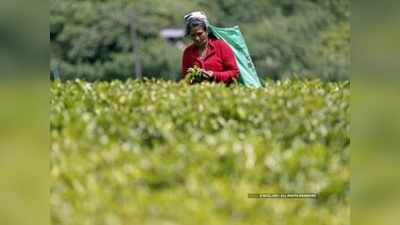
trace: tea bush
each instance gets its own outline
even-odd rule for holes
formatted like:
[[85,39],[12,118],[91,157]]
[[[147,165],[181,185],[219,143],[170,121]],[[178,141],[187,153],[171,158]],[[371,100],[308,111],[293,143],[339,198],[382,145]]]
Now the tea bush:
[[[312,224],[340,225],[349,223],[349,184],[350,179],[349,158],[349,112],[350,82],[325,83],[317,80],[290,79],[266,83],[264,88],[254,89],[207,84],[189,86],[184,83],[152,80],[139,81],[85,82],[81,80],[51,83],[51,130],[50,169],[51,187],[50,193],[51,219],[54,224],[257,224],[307,225]],[[318,199],[260,199],[248,198],[248,193],[318,193]]]

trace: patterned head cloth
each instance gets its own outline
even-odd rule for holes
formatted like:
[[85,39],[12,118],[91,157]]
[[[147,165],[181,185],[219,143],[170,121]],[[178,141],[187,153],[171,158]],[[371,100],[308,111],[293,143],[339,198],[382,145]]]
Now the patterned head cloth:
[[200,19],[204,21],[207,25],[208,23],[207,17],[205,13],[201,11],[194,11],[192,12],[191,12],[184,16],[184,19],[186,24],[191,20],[194,18]]

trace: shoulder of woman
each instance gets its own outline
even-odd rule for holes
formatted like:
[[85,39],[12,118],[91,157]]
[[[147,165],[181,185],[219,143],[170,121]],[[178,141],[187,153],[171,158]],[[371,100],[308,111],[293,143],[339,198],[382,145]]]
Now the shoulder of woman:
[[213,43],[215,46],[224,48],[225,46],[225,48],[229,46],[228,45],[224,40],[220,39],[215,39],[214,38]]
[[195,47],[194,44],[191,44],[189,45],[185,48],[183,52],[186,53],[192,52]]

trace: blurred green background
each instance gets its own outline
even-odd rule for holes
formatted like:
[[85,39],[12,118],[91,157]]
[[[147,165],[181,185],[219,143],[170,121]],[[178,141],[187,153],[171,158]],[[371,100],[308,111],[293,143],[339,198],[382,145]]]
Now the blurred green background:
[[[178,80],[180,72],[182,49],[179,45],[191,43],[188,39],[176,41],[166,41],[159,33],[165,29],[184,29],[183,16],[190,11],[199,10],[205,11],[213,25],[225,27],[239,25],[245,38],[258,73],[262,79],[268,78],[275,79],[289,77],[293,74],[317,77],[327,80],[340,80],[349,79],[350,51],[350,0],[344,0],[217,0],[213,1],[195,0],[154,0],[150,1],[140,0],[67,0],[50,0],[50,26],[51,68],[64,79],[80,78],[87,80],[104,80],[133,78],[132,46],[130,24],[135,23],[137,28],[138,42],[142,72],[146,76],[174,80]],[[129,17],[133,11],[137,19]]]
[[400,47],[398,43],[400,36],[399,24],[400,16],[398,12],[399,1],[385,0],[381,2],[371,1],[355,1],[352,7],[352,64],[351,68],[352,78],[351,120],[352,182],[352,223],[365,225],[382,224],[394,225],[399,223],[400,199],[400,187],[399,158],[400,112],[399,98],[400,94],[399,77],[400,65],[398,61]]

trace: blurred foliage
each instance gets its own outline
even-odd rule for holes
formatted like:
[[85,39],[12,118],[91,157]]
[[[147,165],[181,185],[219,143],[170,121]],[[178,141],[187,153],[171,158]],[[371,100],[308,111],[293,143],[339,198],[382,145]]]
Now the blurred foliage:
[[10,81],[19,80],[23,81],[27,79],[43,79],[42,81],[48,81],[48,76],[43,76],[43,74],[48,73],[49,57],[49,30],[48,21],[49,23],[47,2],[40,1],[35,3],[35,7],[32,7],[21,0],[9,1],[0,1],[0,34],[1,38],[0,45],[0,79]]
[[[51,219],[54,224],[257,224],[295,224],[302,225],[315,224],[338,225],[349,224],[349,187],[350,183],[349,146],[349,82],[325,83],[318,80],[287,79],[282,81],[266,82],[265,88],[255,89],[240,87],[229,88],[218,84],[187,85],[183,82],[162,81],[158,80],[97,82],[72,81],[51,83],[50,138],[50,174],[51,184],[50,197]],[[256,192],[314,192],[319,194],[318,199],[300,199],[292,200],[274,199],[248,199],[246,194]]]
[[261,79],[269,78],[276,79],[288,77],[294,74],[305,76],[316,73],[321,79],[334,80],[349,79],[349,49],[350,45],[349,0],[240,0],[217,0],[213,1],[197,0],[176,1],[172,0],[154,0],[150,1],[138,0],[50,0],[50,11],[51,68],[59,68],[63,79],[81,78],[88,80],[97,80],[126,79],[133,76],[133,62],[131,54],[132,49],[129,24],[131,11],[135,11],[137,19],[140,53],[145,76],[163,78],[173,80],[179,79],[182,50],[160,38],[159,31],[164,28],[173,27],[183,27],[183,15],[194,10],[204,10],[208,15],[211,23],[218,26],[227,26],[240,25]]
[[[41,224],[45,225],[49,224],[49,206],[48,202],[49,196],[49,139],[49,83],[44,83],[40,80],[27,79],[23,81],[18,80],[18,82],[7,80],[2,80],[0,87],[0,100],[2,103],[2,108],[0,111],[0,143],[0,175],[2,179],[0,181],[0,199],[4,204],[0,206],[0,224],[26,225],[37,224]],[[30,73],[31,77],[39,77],[46,73],[38,74]]]

